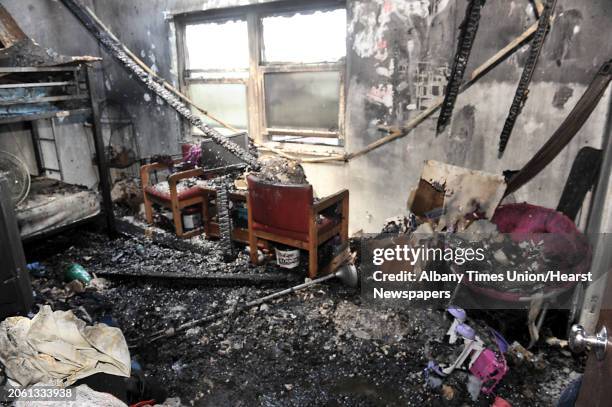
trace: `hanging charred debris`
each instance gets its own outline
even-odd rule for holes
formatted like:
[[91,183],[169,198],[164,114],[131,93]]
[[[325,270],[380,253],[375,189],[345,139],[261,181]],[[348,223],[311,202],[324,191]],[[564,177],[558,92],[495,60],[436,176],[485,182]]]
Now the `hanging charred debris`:
[[500,159],[503,155],[511,135],[517,119],[521,112],[528,98],[530,84],[537,65],[538,59],[551,26],[557,0],[547,0],[544,6],[544,9],[539,18],[537,29],[531,42],[527,59],[520,79],[507,117],[500,135],[498,156]]
[[481,16],[481,12],[486,0],[470,0],[467,7],[465,17],[460,27],[460,33],[458,38],[456,54],[455,54],[451,71],[437,124],[437,134],[442,133],[451,120],[453,111],[462,83],[468,62],[478,29]]
[[76,0],[62,0],[62,2],[106,49],[116,59],[129,71],[149,89],[157,95],[176,111],[193,126],[198,128],[215,142],[255,169],[260,168],[256,158],[213,128],[205,124],[202,118],[192,113],[189,107],[150,74],[145,71],[126,51],[125,47],[97,18],[92,11],[82,5]]
[[67,56],[61,55],[49,49],[43,48],[32,39],[27,36],[7,10],[0,3],[0,67],[20,67],[43,66],[53,66],[100,61],[101,58],[90,56]]

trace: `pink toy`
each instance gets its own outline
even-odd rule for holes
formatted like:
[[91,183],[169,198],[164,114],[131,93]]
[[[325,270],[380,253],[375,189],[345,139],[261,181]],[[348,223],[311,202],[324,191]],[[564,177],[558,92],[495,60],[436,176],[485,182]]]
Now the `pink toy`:
[[494,401],[494,403],[490,406],[493,407],[512,407],[511,404],[504,399],[498,396],[497,396]]
[[508,369],[504,356],[500,354],[499,356],[493,351],[489,349],[484,349],[475,361],[470,365],[469,369],[472,374],[481,380],[483,384],[481,390],[485,394],[490,394],[505,375],[507,373]]

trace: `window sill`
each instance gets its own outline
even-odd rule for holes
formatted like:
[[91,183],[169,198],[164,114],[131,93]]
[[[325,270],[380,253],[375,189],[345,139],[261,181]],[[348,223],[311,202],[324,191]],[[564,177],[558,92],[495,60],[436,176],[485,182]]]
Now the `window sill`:
[[286,143],[270,141],[262,142],[262,147],[278,150],[296,157],[297,158],[324,158],[332,156],[343,156],[346,152],[345,147],[337,146],[312,145],[296,143]]

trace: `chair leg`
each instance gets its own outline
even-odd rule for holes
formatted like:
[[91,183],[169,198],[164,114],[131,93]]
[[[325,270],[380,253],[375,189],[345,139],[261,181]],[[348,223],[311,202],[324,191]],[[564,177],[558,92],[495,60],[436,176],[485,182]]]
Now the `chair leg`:
[[152,203],[148,198],[145,191],[143,195],[143,199],[145,210],[145,218],[147,223],[149,224],[153,224],[153,212]]
[[258,240],[254,233],[250,233],[249,236],[249,241],[250,259],[252,264],[254,265],[258,265],[258,248],[257,246]]
[[202,204],[202,222],[204,226],[204,234],[205,232],[207,238],[209,238],[210,232],[210,222],[209,215],[208,198],[206,198]]
[[317,276],[318,270],[318,249],[317,245],[313,245],[309,250],[309,273],[308,271],[309,278],[313,279]]
[[178,206],[173,204],[172,207],[174,226],[175,224],[175,232],[178,237],[183,237],[184,233],[183,229],[181,212]]
[[348,236],[349,232],[349,201],[348,196],[342,201],[342,217],[341,226],[342,224],[340,236],[342,244],[349,242]]

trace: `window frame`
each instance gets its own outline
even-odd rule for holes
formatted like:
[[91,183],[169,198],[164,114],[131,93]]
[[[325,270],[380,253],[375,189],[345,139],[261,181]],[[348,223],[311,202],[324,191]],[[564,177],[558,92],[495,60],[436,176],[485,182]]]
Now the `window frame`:
[[[248,23],[245,17],[237,15],[230,15],[226,16],[220,15],[204,20],[192,19],[186,19],[181,26],[181,42],[179,60],[179,64],[182,63],[181,76],[181,91],[186,94],[193,100],[194,98],[191,89],[191,85],[206,84],[216,85],[221,84],[237,84],[245,86],[245,95],[247,107],[247,129],[249,125],[248,106],[249,80],[250,66],[240,69],[189,69],[189,54],[187,49],[186,32],[187,25],[202,23],[219,23],[240,20],[246,22],[248,32]],[[198,77],[197,74],[205,74],[207,73],[229,74],[234,73],[244,73],[243,77],[221,76],[213,78]],[[194,132],[191,126],[187,126],[189,133],[193,136]],[[249,56],[249,66],[250,64],[250,54]]]
[[[292,63],[264,62],[263,17],[303,12],[329,11],[339,9],[346,9],[346,2],[342,0],[316,0],[308,3],[290,4],[283,2],[262,4],[231,9],[223,9],[192,13],[176,16],[177,42],[177,63],[180,90],[190,96],[190,84],[244,84],[247,92],[247,121],[249,134],[259,142],[288,143],[303,146],[323,145],[329,147],[345,147],[346,88],[346,56],[337,62],[310,63]],[[265,75],[273,73],[328,72],[339,72],[339,110],[337,131],[326,131],[302,128],[289,129],[269,127],[267,122],[265,89],[264,85]],[[247,22],[249,57],[249,69],[216,69],[212,70],[188,69],[188,54],[186,40],[186,27],[190,24],[242,20]],[[246,76],[242,78],[231,77],[209,78],[194,78],[192,74],[203,73],[245,72]],[[324,143],[305,142],[300,139],[310,137],[338,139],[337,146]],[[272,140],[272,136],[296,136],[297,140],[276,141]],[[192,129],[187,125],[183,127],[187,134],[193,135]]]

